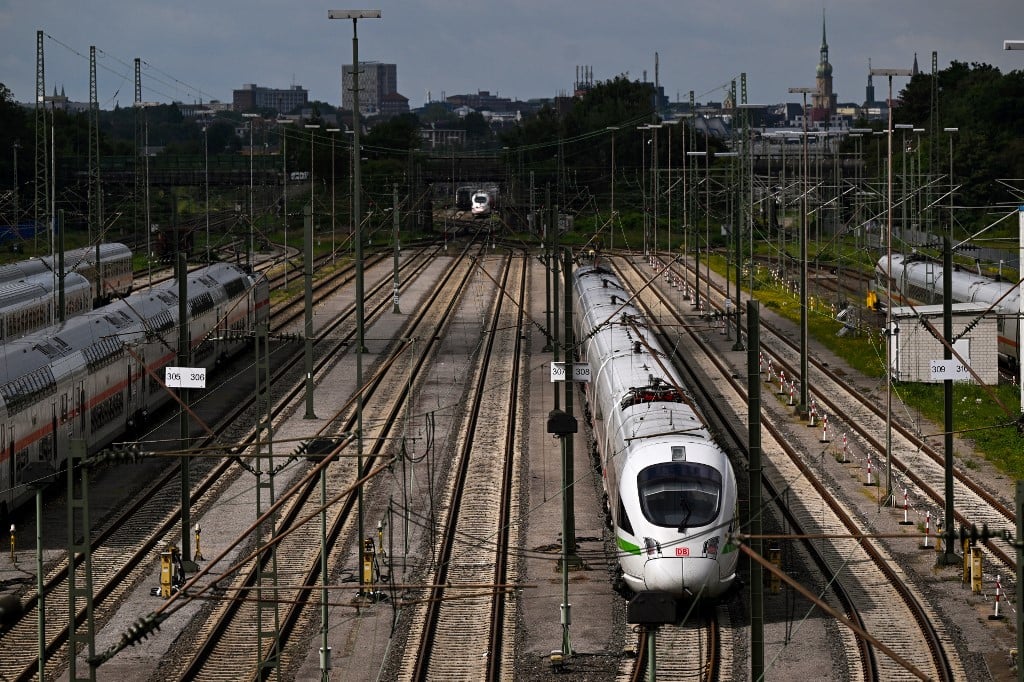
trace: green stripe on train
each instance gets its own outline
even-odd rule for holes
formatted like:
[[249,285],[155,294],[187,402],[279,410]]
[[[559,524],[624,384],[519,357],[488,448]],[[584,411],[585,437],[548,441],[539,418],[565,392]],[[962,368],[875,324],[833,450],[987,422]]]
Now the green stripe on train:
[[620,550],[630,554],[638,555],[641,553],[638,545],[629,542],[620,536],[616,536],[617,545]]

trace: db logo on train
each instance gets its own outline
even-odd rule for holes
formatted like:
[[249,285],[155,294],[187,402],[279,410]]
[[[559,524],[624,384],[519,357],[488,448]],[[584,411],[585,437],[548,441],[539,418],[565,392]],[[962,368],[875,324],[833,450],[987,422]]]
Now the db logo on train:
[[675,552],[676,556],[683,557],[688,557],[690,552],[689,547],[676,547]]

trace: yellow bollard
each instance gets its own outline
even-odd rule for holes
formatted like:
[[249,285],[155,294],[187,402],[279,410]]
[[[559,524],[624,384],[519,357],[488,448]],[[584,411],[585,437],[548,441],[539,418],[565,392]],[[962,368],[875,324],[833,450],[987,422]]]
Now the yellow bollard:
[[15,525],[11,523],[10,530],[10,558],[12,563],[16,563],[16,557],[15,550],[16,546]]
[[366,587],[366,591],[372,592],[373,578],[374,542],[372,538],[367,538],[364,540],[363,555],[363,582]]
[[982,548],[978,546],[971,547],[971,576],[972,592],[979,595],[982,591],[982,582],[983,578],[982,573],[983,564],[982,555]]
[[968,583],[970,580],[970,540],[966,538],[962,540],[963,552],[963,568],[962,583]]
[[169,598],[172,594],[172,587],[174,576],[174,567],[173,556],[176,550],[175,546],[170,544],[161,552],[160,592],[161,598]]
[[194,528],[195,534],[195,550],[193,559],[197,561],[205,560],[202,555],[200,547],[201,535],[201,526],[197,522]]

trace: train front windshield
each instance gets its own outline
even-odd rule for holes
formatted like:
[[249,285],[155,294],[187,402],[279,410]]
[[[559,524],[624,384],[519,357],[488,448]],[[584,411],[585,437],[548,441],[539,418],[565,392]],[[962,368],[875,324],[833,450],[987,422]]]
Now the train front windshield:
[[722,487],[722,477],[719,471],[705,464],[682,462],[664,462],[647,467],[638,474],[638,487],[642,511],[647,520],[658,526],[682,529],[709,525],[717,517]]

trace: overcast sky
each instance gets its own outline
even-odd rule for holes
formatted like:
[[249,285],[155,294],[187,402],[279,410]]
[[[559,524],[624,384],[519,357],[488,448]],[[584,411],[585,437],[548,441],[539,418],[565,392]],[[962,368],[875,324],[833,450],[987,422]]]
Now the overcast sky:
[[[1024,68],[1024,52],[1003,52],[1003,39],[1024,40],[1024,2],[1017,0],[707,0],[562,1],[556,0],[429,0],[406,2],[376,0],[353,6],[381,8],[382,19],[359,21],[359,60],[397,63],[398,89],[417,108],[430,98],[487,90],[505,97],[527,99],[571,92],[577,67],[588,66],[598,82],[622,74],[654,81],[655,53],[660,59],[659,80],[671,100],[684,99],[692,88],[700,101],[723,99],[731,80],[747,74],[749,103],[800,101],[786,92],[789,87],[813,86],[821,39],[822,9],[826,11],[828,47],[838,101],[864,101],[869,57],[876,68],[910,68],[916,51],[921,70],[929,71],[934,50],[941,70],[953,60],[988,63],[1004,72]],[[144,101],[231,101],[233,90],[247,83],[276,88],[303,85],[313,99],[340,105],[340,64],[352,62],[352,21],[327,20],[328,10],[354,7],[297,0],[180,0],[171,3],[148,0],[0,0],[0,79],[22,103],[34,99],[37,30],[44,31],[46,92],[62,88],[73,101],[88,101],[89,47],[98,48],[98,99],[102,109],[132,105],[134,57],[142,60]],[[884,78],[875,78],[877,99],[884,99],[887,86]]]

